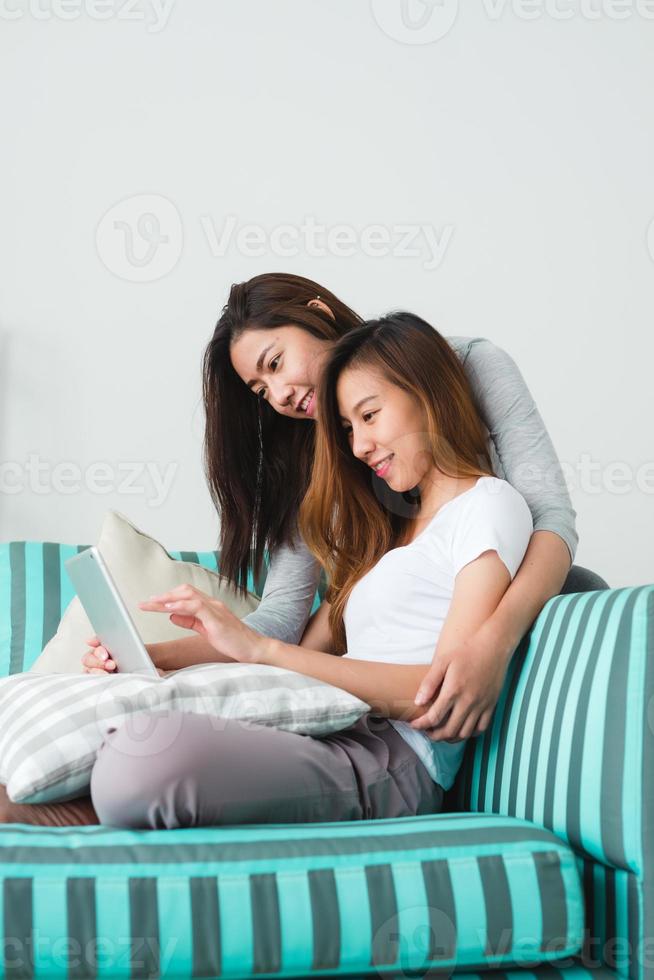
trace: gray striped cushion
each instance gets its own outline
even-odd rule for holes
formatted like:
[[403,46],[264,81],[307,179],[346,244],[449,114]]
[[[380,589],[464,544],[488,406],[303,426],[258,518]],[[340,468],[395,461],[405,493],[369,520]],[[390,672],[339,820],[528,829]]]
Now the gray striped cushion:
[[6,785],[9,798],[15,802],[41,803],[77,797],[88,792],[91,772],[97,753],[109,729],[129,725],[140,731],[136,714],[148,710],[148,727],[156,723],[149,713],[189,712],[212,717],[218,729],[224,719],[251,721],[301,734],[322,735],[350,727],[371,707],[345,690],[293,671],[259,664],[216,663],[188,667],[158,678],[128,673],[109,676],[25,673],[0,679],[0,782]]
[[[526,822],[494,816],[460,814],[325,824],[271,825],[132,832],[101,827],[82,827],[71,830],[8,826],[0,833],[0,866],[4,880],[4,930],[15,942],[10,951],[13,963],[32,931],[41,938],[34,975],[95,976],[98,957],[102,966],[97,976],[174,977],[310,976],[315,970],[357,977],[386,970],[423,971],[430,967],[466,971],[492,966],[551,961],[574,955],[580,948],[583,926],[583,903],[574,857],[560,839]],[[66,946],[51,940],[68,935]]]
[[650,938],[654,931],[654,585],[557,596],[544,607],[531,632],[516,652],[492,724],[484,736],[469,743],[450,805],[454,808],[517,816],[551,829],[577,851],[589,916],[585,955],[633,978],[654,977]]

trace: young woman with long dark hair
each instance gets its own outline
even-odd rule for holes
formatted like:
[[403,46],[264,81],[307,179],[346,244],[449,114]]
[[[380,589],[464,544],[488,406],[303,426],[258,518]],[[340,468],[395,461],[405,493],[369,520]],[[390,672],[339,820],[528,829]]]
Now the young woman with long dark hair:
[[[307,625],[321,567],[297,530],[298,511],[308,486],[314,453],[316,415],[322,368],[335,342],[360,326],[363,320],[327,288],[303,277],[282,273],[261,275],[232,287],[203,358],[203,390],[206,419],[204,458],[211,496],[220,515],[221,570],[239,591],[245,589],[249,570],[259,575],[265,549],[271,560],[259,608],[243,622],[263,635],[317,649],[330,649],[325,628],[331,606],[325,602]],[[463,367],[484,432],[494,475],[508,481],[528,502],[534,527],[525,558],[499,604],[473,634],[434,657],[415,699],[425,705],[415,724],[436,741],[459,737],[465,725],[476,735],[488,727],[513,651],[548,599],[559,593],[605,587],[599,576],[571,565],[577,545],[575,516],[554,448],[526,384],[511,357],[485,338],[450,337],[446,339]],[[162,671],[220,658],[200,635],[148,646],[150,654]],[[84,658],[84,669],[90,673],[115,669],[110,653],[96,643]],[[95,822],[91,812],[61,814],[62,823]],[[0,786],[0,820],[11,819],[12,805],[3,800]],[[43,823],[56,822],[57,814],[46,814]],[[36,808],[22,807],[37,819]],[[16,819],[28,819],[23,811]]]
[[433,741],[409,724],[418,711],[412,701],[436,650],[448,650],[471,635],[494,612],[521,563],[534,527],[529,507],[517,490],[493,474],[484,433],[463,368],[447,341],[425,322],[409,314],[396,314],[365,324],[341,338],[328,359],[321,378],[315,457],[310,485],[301,506],[299,529],[328,574],[333,602],[323,640],[334,643],[336,655],[262,636],[207,594],[185,585],[140,604],[143,609],[170,614],[176,625],[195,630],[218,657],[291,669],[345,689],[368,703],[372,709],[348,729],[316,738],[225,719],[171,713],[156,720],[144,735],[125,725],[107,736],[99,752],[91,777],[91,798],[101,822],[112,826],[166,828],[203,825],[383,818],[439,811],[460,765],[469,728],[458,741]]
[[[303,277],[282,273],[261,275],[232,287],[203,359],[203,386],[206,421],[204,456],[210,492],[220,516],[221,570],[238,589],[245,589],[249,569],[259,574],[265,549],[272,556],[260,607],[244,621],[259,632],[294,644],[313,645],[330,608],[325,602],[305,631],[321,568],[297,532],[297,514],[309,482],[315,446],[315,426],[322,367],[336,341],[361,325],[363,319],[326,287]],[[449,657],[436,657],[421,689],[426,707],[422,723],[434,738],[456,737],[464,719],[474,716],[476,733],[486,729],[502,687],[511,655],[547,600],[560,592],[598,587],[599,577],[571,566],[577,545],[575,515],[554,448],[525,382],[510,356],[485,338],[446,337],[461,363],[483,426],[494,475],[511,483],[528,502],[535,527],[523,565],[494,614]],[[164,670],[201,660],[213,655],[200,636],[153,647],[153,657]],[[91,668],[100,666],[98,659],[90,659]]]

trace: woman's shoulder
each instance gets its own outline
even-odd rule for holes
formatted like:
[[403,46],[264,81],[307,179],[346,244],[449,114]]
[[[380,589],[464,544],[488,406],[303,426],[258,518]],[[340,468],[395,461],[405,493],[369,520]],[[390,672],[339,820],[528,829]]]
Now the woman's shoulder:
[[485,476],[478,479],[470,494],[463,494],[462,503],[471,512],[484,516],[488,519],[507,519],[511,520],[524,519],[532,522],[531,511],[523,495],[507,480],[493,476]]
[[470,493],[462,496],[460,508],[450,530],[450,551],[454,576],[465,565],[487,551],[495,550],[513,578],[525,554],[533,529],[531,513],[525,499],[508,481],[492,476],[486,476],[479,479]]
[[420,537],[425,543],[432,537],[441,540],[445,537],[450,540],[474,530],[491,527],[511,533],[514,529],[517,533],[533,528],[532,515],[525,499],[508,481],[494,476],[484,476],[477,479],[476,483],[453,498],[441,508]]
[[[490,339],[478,336],[468,337],[455,336],[446,338],[461,362],[475,391],[483,391],[496,398],[498,382],[524,385],[524,381],[519,373],[516,363],[508,352]],[[516,396],[510,392],[511,398]]]
[[475,336],[447,336],[445,339],[457,354],[462,362],[464,362],[472,349],[475,345],[482,345],[490,343],[486,338]]
[[489,497],[494,496],[502,496],[506,497],[517,496],[522,499],[522,495],[513,486],[510,482],[503,478],[498,477],[494,475],[485,475],[478,478],[477,482],[473,489],[480,494],[484,494]]

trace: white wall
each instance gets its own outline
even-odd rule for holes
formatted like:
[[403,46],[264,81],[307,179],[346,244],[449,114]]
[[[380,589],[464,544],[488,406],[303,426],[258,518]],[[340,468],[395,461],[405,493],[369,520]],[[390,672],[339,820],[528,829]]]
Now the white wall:
[[[221,0],[113,0],[0,0],[0,132],[0,446],[4,491],[0,496],[0,538],[93,542],[106,508],[117,508],[172,549],[215,547],[217,528],[201,468],[200,360],[230,284],[266,270],[291,270],[325,282],[365,316],[404,306],[419,313],[448,335],[485,335],[509,351],[523,371],[570,477],[580,536],[577,562],[597,569],[614,585],[654,582],[654,451],[652,435],[654,225],[652,117],[654,4],[648,0],[469,1],[404,4],[410,26],[403,26],[401,0]],[[219,238],[230,222],[261,226],[266,238],[258,258],[234,235],[220,256],[207,228]],[[356,241],[349,257],[338,254],[343,242],[309,241],[306,218],[321,226],[347,225]],[[414,241],[415,255],[398,255],[396,225],[426,226],[444,250],[432,260],[423,232]],[[156,214],[166,240],[148,252],[153,226],[142,225],[130,265],[124,229],[146,213]],[[380,224],[392,241],[384,256],[373,256],[363,231]],[[272,232],[290,224],[298,254],[283,256]],[[115,468],[100,494],[88,468],[97,461]],[[168,491],[159,492],[145,465],[174,477]],[[129,462],[140,467],[134,494],[123,484]]]

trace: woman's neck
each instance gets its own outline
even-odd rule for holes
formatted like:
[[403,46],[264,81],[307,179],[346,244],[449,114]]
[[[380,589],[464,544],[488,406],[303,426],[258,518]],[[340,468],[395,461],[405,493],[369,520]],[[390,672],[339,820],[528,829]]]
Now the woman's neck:
[[480,477],[455,478],[438,474],[422,481],[420,486],[421,504],[419,515],[420,520],[430,520],[443,505],[474,486]]
[[402,544],[409,544],[424,528],[434,518],[436,514],[446,503],[475,486],[479,477],[454,478],[439,474],[433,477],[428,477],[420,484],[421,498],[421,506],[417,517],[412,520],[402,536]]

